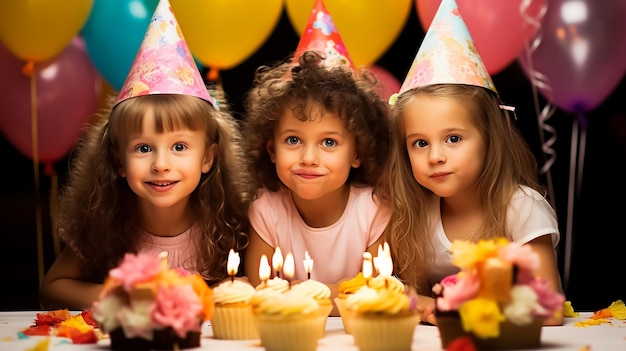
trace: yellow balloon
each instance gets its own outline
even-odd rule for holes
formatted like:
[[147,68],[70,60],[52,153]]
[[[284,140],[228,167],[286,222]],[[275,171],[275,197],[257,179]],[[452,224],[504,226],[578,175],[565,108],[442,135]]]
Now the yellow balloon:
[[[405,25],[411,10],[414,0],[325,0],[324,3],[338,30],[354,63],[358,65],[372,65],[385,53],[394,42]],[[286,0],[286,9],[290,22],[300,36],[304,31],[315,0]]]
[[43,61],[53,58],[68,46],[73,38],[79,33],[86,21],[92,8],[94,0],[61,0],[57,1],[43,0],[0,0],[0,38],[7,49],[17,57],[23,60]]
[[283,0],[170,0],[173,9],[184,36],[194,57],[204,65],[216,69],[229,69],[240,64],[255,52],[267,39],[277,24],[283,8]]

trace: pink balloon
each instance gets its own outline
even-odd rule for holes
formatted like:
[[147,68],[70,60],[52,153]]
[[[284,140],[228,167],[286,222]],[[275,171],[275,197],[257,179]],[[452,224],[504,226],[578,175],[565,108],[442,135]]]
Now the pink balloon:
[[[622,0],[608,2],[593,0],[552,0],[542,24],[543,35],[538,48],[527,57],[524,53],[520,56],[519,61],[526,74],[544,97],[563,110],[573,113],[581,113],[594,109],[607,98],[620,82],[626,70],[626,1]],[[539,84],[531,78],[539,74],[545,77],[542,81],[546,85]]]
[[377,93],[382,100],[387,101],[389,97],[400,90],[401,84],[396,77],[384,68],[379,66],[374,65],[367,68],[378,78],[382,85]]
[[[531,19],[539,19],[541,11],[547,4],[548,0],[456,0],[460,12],[466,24],[478,51],[489,73],[494,74],[505,68],[515,60],[534,36],[538,27],[531,25]],[[427,30],[442,0],[416,0],[416,10],[424,31]]]
[[[75,37],[64,51],[49,61],[34,63],[37,89],[38,157],[41,163],[51,163],[64,157],[74,145],[83,125],[88,121],[96,108],[102,85],[100,77],[87,56],[82,38]],[[25,63],[14,56],[0,44],[0,103],[3,107],[0,111],[0,129],[11,143],[25,156],[33,158],[31,127],[31,107],[30,78],[21,72]]]

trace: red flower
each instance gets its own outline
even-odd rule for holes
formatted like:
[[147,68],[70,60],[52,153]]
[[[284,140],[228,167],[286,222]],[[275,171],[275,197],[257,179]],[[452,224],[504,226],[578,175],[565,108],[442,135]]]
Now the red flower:
[[455,339],[450,342],[446,351],[477,351],[477,350],[471,338],[466,336],[462,336]]

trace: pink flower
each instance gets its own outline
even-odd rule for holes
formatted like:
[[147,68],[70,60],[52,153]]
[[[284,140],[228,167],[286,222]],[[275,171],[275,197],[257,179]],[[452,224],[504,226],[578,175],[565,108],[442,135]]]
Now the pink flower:
[[436,301],[438,309],[443,311],[454,310],[458,309],[460,305],[476,296],[480,285],[480,282],[476,272],[469,272],[459,277],[455,285],[453,283],[453,279],[449,279],[444,283],[445,277],[442,281],[443,291],[443,295]]
[[502,248],[499,254],[501,258],[508,262],[512,263],[522,270],[526,270],[533,272],[539,268],[540,259],[537,253],[535,253],[529,245],[521,245],[515,242],[513,242],[508,245]]
[[145,253],[138,255],[127,253],[122,262],[118,267],[111,270],[109,276],[122,282],[123,286],[126,291],[131,291],[137,283],[140,283],[149,281],[159,273],[161,268],[161,263],[158,255]]
[[202,305],[193,289],[191,285],[178,285],[166,286],[160,285],[157,291],[156,298],[156,307],[151,314],[154,321],[160,324],[172,327],[177,334],[183,339],[187,332],[200,329],[200,323],[199,316],[203,306]]
[[562,294],[556,292],[549,287],[548,282],[544,279],[540,278],[536,278],[530,282],[530,286],[535,292],[538,298],[538,303],[543,308],[539,309],[535,309],[533,312],[535,315],[547,317],[551,316],[562,308],[565,298]]

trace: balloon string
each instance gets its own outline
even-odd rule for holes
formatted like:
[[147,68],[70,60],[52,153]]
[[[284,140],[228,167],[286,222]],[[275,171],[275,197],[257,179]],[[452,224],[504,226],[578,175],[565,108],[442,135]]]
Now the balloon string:
[[32,159],[33,163],[34,181],[36,214],[36,234],[37,250],[39,287],[42,284],[44,275],[43,239],[42,226],[42,214],[40,194],[39,156],[38,153],[38,127],[37,104],[37,88],[34,62],[30,59],[23,68],[22,72],[30,77],[31,118]]
[[[530,40],[525,40],[525,48],[524,52],[531,84],[534,106],[538,122],[539,134],[544,161],[540,169],[541,173],[546,175],[547,188],[553,205],[556,210],[556,205],[554,189],[551,173],[551,168],[556,159],[556,152],[552,147],[557,140],[556,129],[546,123],[552,116],[556,109],[549,101],[543,108],[540,108],[539,100],[538,87],[551,93],[551,88],[547,81],[547,76],[535,70],[532,63],[532,55],[541,43],[543,35],[541,21],[547,11],[547,5],[543,5],[535,16],[529,14],[528,10],[533,0],[523,0],[520,6],[520,11],[521,15],[524,20],[524,27],[531,26],[536,29],[535,36]],[[546,139],[546,132],[551,136]]]

